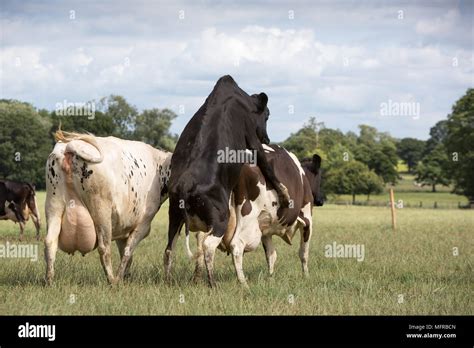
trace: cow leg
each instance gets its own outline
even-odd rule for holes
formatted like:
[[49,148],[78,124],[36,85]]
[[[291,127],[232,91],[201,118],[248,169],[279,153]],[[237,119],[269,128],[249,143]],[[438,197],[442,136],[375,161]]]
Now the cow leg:
[[123,248],[123,253],[121,253],[121,263],[118,270],[117,277],[119,281],[129,274],[129,269],[131,265],[134,251],[139,242],[146,236],[150,233],[151,226],[150,225],[151,221],[147,223],[143,223],[134,231],[133,231],[125,242]]
[[47,234],[45,238],[45,249],[46,273],[46,284],[51,286],[54,276],[54,264],[58,246],[58,242],[59,236],[61,229],[61,216],[56,216],[48,219]]
[[208,280],[210,287],[216,287],[216,284],[213,273],[215,252],[222,239],[224,234],[223,232],[215,234],[212,231],[211,234],[206,237],[203,243],[204,258],[208,276]]
[[103,219],[96,225],[96,229],[98,244],[98,251],[100,256],[100,260],[105,273],[107,277],[108,281],[111,285],[115,285],[117,279],[114,277],[113,272],[111,254],[111,238],[112,232],[111,223],[110,219]]
[[270,182],[273,186],[278,196],[281,208],[289,207],[290,202],[290,198],[288,190],[285,185],[278,180],[272,168],[268,162],[266,158],[265,153],[263,147],[260,142],[253,139],[251,142],[251,148],[257,150],[257,162],[260,169],[266,180]]
[[171,243],[168,243],[168,245],[165,251],[164,256],[165,279],[165,282],[170,283],[171,281],[171,277],[172,257],[172,252],[174,248],[179,235],[180,234],[176,233],[171,241]]
[[309,251],[309,247],[312,230],[311,221],[309,226],[305,226],[300,228],[301,234],[300,244],[299,255],[301,261],[303,274],[306,277],[310,276],[309,275],[308,265]]
[[207,271],[209,285],[212,287],[216,287],[216,283],[214,277],[213,271],[214,267],[214,259],[216,250],[223,238],[228,229],[232,227],[229,226],[229,215],[228,202],[225,203],[226,210],[223,217],[216,213],[210,220],[214,222],[212,228],[210,232],[204,240],[203,245],[204,259]]
[[33,222],[35,226],[36,232],[36,240],[39,241],[40,239],[40,223],[38,217],[36,217],[33,213],[31,216]]
[[196,283],[201,279],[205,264],[204,258],[203,247],[203,242],[206,236],[206,233],[202,232],[198,232],[197,234],[196,232],[197,247],[197,251],[195,254],[196,260],[195,269],[192,280]]
[[243,271],[243,255],[245,247],[244,243],[239,239],[237,240],[233,240],[231,246],[233,263],[239,282],[246,287],[248,287],[248,286],[245,275]]
[[25,240],[24,239],[24,233],[25,223],[23,221],[19,221],[20,232],[19,239],[21,241]]
[[170,201],[169,216],[168,243],[164,253],[163,258],[165,274],[165,280],[168,284],[171,279],[172,253],[173,250],[183,224],[180,208],[176,208],[172,209],[171,206],[172,203]]
[[274,271],[274,265],[277,258],[277,255],[276,250],[272,242],[272,235],[262,236],[262,242],[265,252],[267,262],[270,276],[271,275],[273,275]]
[[[126,244],[127,246],[127,240],[125,239],[119,239],[115,241],[120,255],[121,263],[119,267],[118,273],[118,277],[120,277],[120,269],[122,265],[124,259]],[[120,279],[127,278],[129,275],[129,270],[133,259],[133,255],[130,255],[125,265],[122,278]]]
[[237,277],[240,283],[246,287],[248,287],[246,279],[243,270],[243,255],[245,251],[254,251],[258,246],[262,236],[258,222],[258,217],[261,211],[260,209],[257,209],[258,204],[251,203],[251,210],[249,214],[244,216],[241,213],[243,205],[236,206],[236,226],[234,235],[230,244],[230,248]]

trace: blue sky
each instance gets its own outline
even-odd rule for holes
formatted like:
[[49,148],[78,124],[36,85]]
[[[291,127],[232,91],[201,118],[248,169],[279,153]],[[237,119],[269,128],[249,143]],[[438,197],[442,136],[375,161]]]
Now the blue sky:
[[[19,2],[2,0],[0,19],[1,38],[0,55],[0,97],[18,99],[30,102],[37,107],[53,110],[58,102],[84,102],[112,94],[120,94],[140,109],[156,107],[172,109],[179,114],[172,127],[172,132],[179,133],[205,99],[220,76],[230,73],[247,93],[267,92],[271,117],[267,129],[272,141],[282,141],[292,132],[297,131],[312,115],[329,127],[356,131],[359,124],[369,124],[398,137],[417,137],[426,140],[431,126],[450,112],[452,104],[473,85],[474,62],[473,1],[263,1],[259,2],[241,1],[23,1]],[[381,104],[389,103],[416,103],[419,107],[419,117],[380,114]]]

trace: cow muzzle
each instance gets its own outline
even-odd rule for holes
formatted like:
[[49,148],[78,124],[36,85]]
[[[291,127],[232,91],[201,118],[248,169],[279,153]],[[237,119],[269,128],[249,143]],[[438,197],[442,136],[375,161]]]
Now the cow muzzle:
[[324,204],[324,200],[322,199],[316,199],[314,203],[315,203],[316,206],[323,206]]

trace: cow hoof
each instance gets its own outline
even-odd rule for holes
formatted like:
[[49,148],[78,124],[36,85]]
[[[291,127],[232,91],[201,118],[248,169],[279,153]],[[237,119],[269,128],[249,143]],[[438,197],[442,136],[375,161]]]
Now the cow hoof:
[[217,288],[217,286],[216,282],[212,279],[211,281],[211,278],[208,282],[210,288],[215,289]]
[[112,278],[114,279],[110,279],[109,277],[108,281],[111,287],[116,287],[117,285],[120,281],[121,280],[117,277]]
[[172,285],[172,281],[171,276],[170,274],[165,274],[164,279],[164,283],[169,286]]

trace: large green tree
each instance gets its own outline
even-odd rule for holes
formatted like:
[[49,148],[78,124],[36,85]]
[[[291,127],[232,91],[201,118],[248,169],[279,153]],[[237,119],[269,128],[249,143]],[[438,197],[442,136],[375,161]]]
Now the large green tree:
[[45,163],[52,146],[50,139],[47,135],[50,125],[48,120],[44,115],[40,115],[30,104],[13,100],[0,100],[0,178],[5,178],[15,180],[32,182],[39,188],[45,188],[44,177]]
[[408,167],[408,171],[412,173],[418,163],[422,158],[425,147],[425,142],[421,140],[413,138],[402,138],[397,144],[397,153],[400,158],[405,161]]
[[328,152],[337,145],[346,145],[347,141],[345,135],[340,130],[336,130],[329,128],[324,128],[319,131],[318,136],[319,136],[318,143],[318,148],[324,150],[322,151]]
[[368,194],[368,201],[371,193],[381,193],[383,189],[383,183],[381,179],[363,163],[356,161],[349,161],[331,171],[327,178],[327,182],[325,186],[330,192],[338,194],[348,194],[352,195],[352,202],[355,203],[355,198],[357,194]]
[[316,122],[316,118],[310,118],[310,120],[299,130],[295,133],[291,134],[281,145],[288,150],[292,152],[300,159],[311,157],[315,153],[317,148],[318,148],[319,136],[318,134],[321,128],[324,128],[324,124]]
[[397,169],[398,159],[394,139],[385,133],[380,133],[373,127],[365,125],[359,125],[360,133],[357,140],[357,144],[354,150],[355,159],[365,164],[379,176],[382,178],[385,183],[389,183],[396,184],[398,177]]
[[436,123],[430,130],[430,137],[426,142],[425,149],[423,155],[424,156],[425,156],[435,149],[434,148],[440,144],[444,143],[445,140],[447,135],[448,130],[447,127],[447,120],[441,120]]
[[379,194],[383,192],[384,186],[383,180],[373,171],[371,170],[367,170],[369,171],[364,171],[361,178],[360,179],[362,183],[362,193],[366,194],[367,196],[367,201],[371,200],[370,199],[370,195],[373,194]]
[[449,171],[454,183],[454,189],[456,193],[463,194],[472,202],[474,202],[474,89],[470,88],[463,97],[458,100],[453,107],[446,124],[447,130],[446,136],[444,142],[449,160]]
[[442,185],[449,186],[450,180],[446,170],[448,163],[448,158],[446,151],[443,144],[438,144],[433,150],[422,159],[421,163],[417,166],[416,173],[416,181],[422,184],[422,186],[428,185],[432,187],[432,192],[436,192],[436,185]]
[[371,126],[365,125],[359,125],[359,131],[358,142],[364,144],[368,145],[368,146],[377,144],[378,139],[378,133],[376,128]]
[[112,95],[101,99],[98,105],[98,109],[104,113],[106,117],[111,118],[115,126],[112,134],[108,134],[124,139],[133,139],[134,135],[134,130],[138,113],[137,108],[134,106],[128,103],[124,97],[117,95]]
[[[145,110],[139,114],[136,108],[128,103],[124,97],[115,95],[104,98],[98,103],[94,101],[87,102],[84,107],[73,108],[70,110],[56,110],[51,113],[51,124],[50,135],[54,134],[60,123],[63,130],[81,132],[88,132],[98,136],[108,136],[112,135],[124,139],[130,139],[142,141],[156,147],[160,147],[172,151],[177,141],[177,136],[170,133],[169,129],[176,116],[174,112],[168,109],[157,109]],[[87,112],[91,105],[95,106],[93,114]]]
[[177,116],[174,112],[168,109],[159,110],[155,108],[150,110],[145,110],[136,118],[136,122],[134,134],[135,139],[149,144],[155,147],[159,147],[169,151],[173,151],[177,141],[177,137],[170,134],[169,129],[173,121]]

